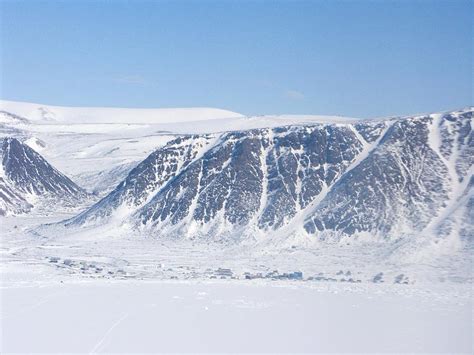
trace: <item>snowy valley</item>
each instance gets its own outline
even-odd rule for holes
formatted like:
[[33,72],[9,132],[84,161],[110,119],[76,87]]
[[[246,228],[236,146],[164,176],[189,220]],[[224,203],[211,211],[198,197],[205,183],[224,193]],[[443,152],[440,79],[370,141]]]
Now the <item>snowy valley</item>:
[[[152,341],[153,334],[136,332],[134,324],[151,321],[150,313],[159,318],[174,307],[190,310],[161,331],[165,333],[196,318],[213,324],[228,316],[238,328],[254,323],[245,335],[253,346],[235,345],[229,333],[204,327],[200,337],[186,327],[185,334],[194,334],[178,351],[363,351],[426,351],[470,352],[472,345],[472,258],[474,246],[474,154],[473,111],[472,107],[447,112],[370,120],[329,116],[249,116],[214,108],[161,109],[71,108],[3,101],[0,105],[1,158],[0,193],[2,320],[8,327],[4,351],[52,351],[43,331],[31,340],[31,348],[15,335],[30,317],[38,319],[51,312],[51,300],[69,310],[106,285],[109,298],[124,297],[123,308],[99,299],[81,316],[81,307],[71,313],[78,327],[87,327],[83,315],[101,308],[104,317],[91,334],[86,334],[77,348],[82,352],[137,351],[120,343],[120,338],[129,333],[147,351],[176,351],[172,337],[158,345]],[[299,325],[291,330],[287,327],[257,336],[268,324],[263,311],[271,309],[278,321]],[[53,351],[65,351],[73,333],[54,325],[65,340]],[[394,321],[389,327],[393,339],[376,329],[385,316]],[[356,319],[367,316],[373,323],[365,331],[358,329]],[[40,302],[25,298],[20,289],[29,287],[39,296]],[[327,340],[313,342],[313,330],[325,335]],[[457,342],[449,342],[444,331],[451,327]],[[411,324],[405,335],[396,332],[403,323]],[[339,332],[352,340],[341,344],[336,341]],[[287,335],[298,343],[292,347],[282,340]],[[67,321],[58,314],[55,322]],[[144,290],[134,297],[133,289]],[[419,333],[428,324],[425,336]]]

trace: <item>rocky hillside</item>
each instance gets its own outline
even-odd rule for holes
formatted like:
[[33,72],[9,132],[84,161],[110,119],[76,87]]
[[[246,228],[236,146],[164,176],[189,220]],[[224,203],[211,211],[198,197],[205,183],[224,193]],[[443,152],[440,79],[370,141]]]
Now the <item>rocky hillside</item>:
[[52,213],[59,206],[73,206],[84,199],[88,198],[88,194],[66,176],[52,166],[39,154],[27,145],[14,138],[3,138],[0,142],[0,154],[2,161],[0,181],[0,215],[16,214],[29,212],[34,207],[38,207],[45,208],[49,206]]
[[473,212],[472,181],[474,157],[474,135],[472,131],[472,108],[455,112],[371,121],[326,122],[236,131],[217,134],[183,136],[155,151],[141,163],[105,198],[78,216],[65,223],[71,225],[106,223],[112,219],[132,225],[146,233],[191,238],[238,238],[253,235],[304,233],[316,236],[322,239],[355,235],[389,237],[430,231],[439,234],[457,233],[469,237]]

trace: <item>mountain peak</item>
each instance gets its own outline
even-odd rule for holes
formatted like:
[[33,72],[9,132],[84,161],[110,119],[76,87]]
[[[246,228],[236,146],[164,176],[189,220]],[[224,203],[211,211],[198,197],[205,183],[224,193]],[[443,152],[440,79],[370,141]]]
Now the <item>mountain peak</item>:
[[[5,193],[0,194],[2,214],[26,212],[35,204],[42,204],[54,200],[59,204],[75,203],[88,197],[88,193],[48,163],[41,155],[25,144],[16,138],[11,137],[7,137],[0,140],[1,168],[1,188]],[[40,197],[39,202],[37,197]]]

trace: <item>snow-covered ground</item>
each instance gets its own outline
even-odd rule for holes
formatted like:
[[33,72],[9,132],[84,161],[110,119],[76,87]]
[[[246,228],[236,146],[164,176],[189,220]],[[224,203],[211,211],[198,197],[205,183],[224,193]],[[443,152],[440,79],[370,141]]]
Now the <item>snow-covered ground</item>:
[[[354,245],[345,247],[340,245],[322,247],[254,248],[155,239],[106,229],[51,236],[44,228],[36,229],[37,224],[53,222],[55,218],[26,216],[2,218],[1,270],[1,321],[2,327],[1,352],[89,352],[421,352],[472,353],[472,273],[459,278],[459,268],[464,269],[472,260],[468,254],[464,261],[447,257],[445,267],[408,262],[404,265],[391,259],[385,246]],[[300,281],[277,277],[297,271],[304,273]]]
[[396,289],[391,290],[381,286],[365,287],[351,287],[336,285],[317,287],[310,285],[232,281],[181,282],[109,281],[87,281],[83,282],[53,282],[37,285],[2,288],[2,352],[82,353],[209,352],[268,352],[272,353],[323,352],[387,352],[472,353],[472,301],[456,289],[440,294],[436,291]]

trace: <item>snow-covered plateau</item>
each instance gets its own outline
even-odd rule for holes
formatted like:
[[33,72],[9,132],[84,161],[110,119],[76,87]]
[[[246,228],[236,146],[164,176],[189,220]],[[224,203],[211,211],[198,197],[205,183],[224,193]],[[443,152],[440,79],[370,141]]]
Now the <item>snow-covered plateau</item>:
[[474,154],[473,111],[472,107],[446,112],[367,120],[334,116],[248,116],[212,108],[159,109],[71,108],[0,100],[0,231],[1,323],[0,352],[85,353],[202,352],[379,352],[473,353],[472,291],[474,235]]

